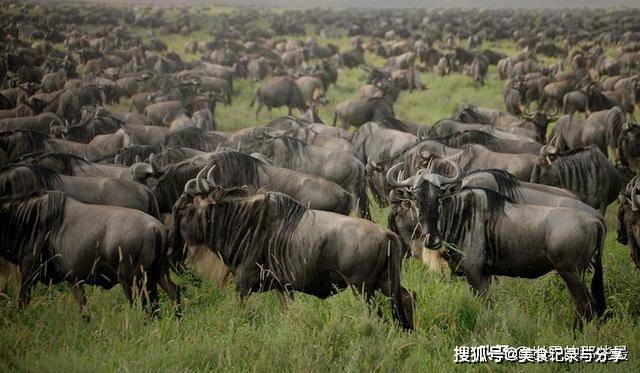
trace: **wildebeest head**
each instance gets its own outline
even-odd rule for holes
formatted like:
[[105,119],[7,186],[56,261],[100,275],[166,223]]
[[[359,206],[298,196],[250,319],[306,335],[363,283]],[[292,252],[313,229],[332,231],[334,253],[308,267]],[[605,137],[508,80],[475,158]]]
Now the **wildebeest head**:
[[554,162],[558,157],[556,145],[559,138],[555,137],[550,140],[549,144],[542,147],[538,158],[535,163],[532,173],[530,181],[534,183],[541,183],[549,185],[562,185],[561,176],[558,168],[552,166]]
[[410,178],[405,179],[400,175],[395,175],[403,163],[394,166],[387,172],[387,182],[394,188],[390,195],[390,202],[395,203],[401,203],[417,211],[420,236],[426,248],[433,249],[438,249],[442,243],[442,237],[439,224],[441,209],[441,200],[457,193],[461,189],[462,169],[456,163],[450,162],[453,172],[453,176],[445,176],[431,172],[427,169],[423,169]]

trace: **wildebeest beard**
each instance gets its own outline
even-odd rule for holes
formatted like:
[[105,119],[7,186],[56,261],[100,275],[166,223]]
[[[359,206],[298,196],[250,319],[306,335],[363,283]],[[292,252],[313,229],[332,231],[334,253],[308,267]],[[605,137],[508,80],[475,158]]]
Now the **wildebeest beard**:
[[494,191],[482,188],[472,188],[463,190],[453,196],[442,198],[439,216],[439,232],[442,240],[445,244],[448,256],[456,262],[461,260],[463,249],[456,248],[464,243],[467,235],[476,233],[478,229],[482,229],[488,258],[497,258],[499,254],[499,237],[496,233],[495,228],[504,215],[505,203],[516,203],[509,198]]
[[[0,248],[2,252],[2,256],[17,264],[25,255],[41,256],[41,262],[48,259],[51,253],[47,246],[49,237],[58,229],[64,217],[65,199],[64,192],[53,192],[36,193],[14,198],[0,198],[0,239]],[[33,250],[30,254],[27,250]]]
[[259,193],[247,188],[237,188],[223,192],[223,196],[213,202],[208,201],[204,207],[196,207],[190,197],[183,196],[174,209],[174,226],[170,234],[173,249],[180,249],[183,245],[182,238],[187,235],[179,231],[182,222],[186,222],[189,230],[188,235],[192,245],[205,245],[218,252],[224,262],[232,271],[242,265],[258,265],[266,276],[261,276],[263,290],[273,287],[283,288],[288,284],[295,284],[295,279],[290,277],[290,273],[298,272],[296,267],[303,264],[290,260],[292,253],[300,244],[295,238],[295,232],[302,217],[308,210],[292,198],[282,194],[269,192]]

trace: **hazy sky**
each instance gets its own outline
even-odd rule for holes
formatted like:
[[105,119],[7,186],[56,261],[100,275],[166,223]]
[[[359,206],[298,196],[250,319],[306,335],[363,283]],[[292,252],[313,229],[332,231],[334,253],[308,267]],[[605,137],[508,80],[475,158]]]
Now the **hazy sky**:
[[459,7],[472,8],[505,8],[509,7],[522,8],[560,8],[593,7],[603,8],[617,6],[627,6],[640,7],[640,0],[111,0],[122,3],[148,3],[179,4],[198,3],[234,5],[290,6],[297,7],[367,7],[390,8],[406,7],[437,8]]
[[640,0],[319,0],[231,0],[227,1],[221,0],[215,0],[223,3],[234,4],[253,4],[274,5],[303,6],[324,6],[385,7],[427,7],[431,8],[452,7],[458,6],[463,7],[504,8],[508,7],[529,8],[555,8],[582,7],[586,6],[593,7],[606,7],[622,5],[640,7]]

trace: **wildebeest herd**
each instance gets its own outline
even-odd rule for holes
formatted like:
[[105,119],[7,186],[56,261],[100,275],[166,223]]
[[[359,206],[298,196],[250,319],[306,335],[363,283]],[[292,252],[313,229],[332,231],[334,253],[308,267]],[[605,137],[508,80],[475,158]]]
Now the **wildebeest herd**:
[[[606,207],[619,200],[617,239],[630,247],[632,261],[640,269],[640,131],[633,118],[640,96],[640,11],[453,11],[300,10],[275,13],[247,9],[213,16],[181,11],[169,18],[162,7],[120,7],[14,3],[1,21],[0,48],[0,243],[3,273],[20,268],[19,303],[25,307],[37,282],[67,282],[87,318],[84,284],[110,288],[119,284],[132,304],[138,299],[149,313],[158,313],[158,285],[165,291],[180,314],[180,291],[171,279],[171,268],[180,271],[207,255],[223,283],[229,274],[241,299],[254,292],[276,290],[285,306],[295,290],[324,298],[351,286],[369,302],[377,291],[390,299],[393,318],[403,329],[414,329],[414,294],[401,284],[402,261],[417,259],[438,273],[464,276],[475,293],[487,298],[491,279],[497,276],[536,278],[554,270],[566,283],[576,314],[575,328],[607,311],[603,262]],[[414,123],[398,117],[393,105],[407,92],[430,89],[420,73],[467,74],[475,88],[484,84],[491,66],[503,82],[504,111],[459,103],[457,111],[435,123]],[[288,107],[288,115],[235,131],[219,131],[216,105],[237,106],[238,80],[258,81],[250,101],[258,124],[262,108]],[[339,84],[341,71],[362,67],[368,74],[356,97],[333,105],[326,95]],[[158,36],[179,34],[186,37],[206,30],[205,40],[188,39],[183,51],[198,57],[187,62]],[[319,43],[302,25],[313,25],[319,37],[349,36],[349,47]],[[388,209],[387,229],[372,222],[372,203]],[[490,46],[514,42],[519,51],[509,56]],[[371,53],[387,60],[384,66],[373,66],[364,58]],[[265,18],[268,27],[248,26],[255,17]],[[216,25],[202,31],[203,17],[213,17]],[[129,112],[113,109],[120,102],[129,102]],[[332,124],[323,124],[319,112],[332,116]],[[589,287],[584,276],[593,273]]]

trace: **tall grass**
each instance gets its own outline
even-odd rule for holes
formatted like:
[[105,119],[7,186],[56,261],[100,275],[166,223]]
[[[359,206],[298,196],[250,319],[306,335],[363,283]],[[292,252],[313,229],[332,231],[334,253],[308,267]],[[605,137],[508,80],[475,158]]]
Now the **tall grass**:
[[[589,324],[575,336],[572,330],[572,311],[567,289],[557,275],[550,274],[536,280],[500,278],[491,285],[491,302],[485,303],[472,295],[463,279],[438,277],[427,272],[421,263],[406,259],[403,271],[403,284],[416,292],[415,333],[404,333],[392,324],[387,300],[376,299],[383,311],[383,320],[370,312],[363,300],[346,291],[327,300],[320,300],[297,292],[287,310],[281,307],[274,293],[253,295],[243,303],[238,300],[231,285],[221,290],[189,273],[176,277],[183,289],[184,317],[179,322],[173,318],[168,299],[162,295],[162,316],[156,320],[147,319],[140,310],[129,307],[120,288],[107,290],[87,288],[92,320],[86,324],[80,317],[77,306],[66,285],[38,286],[27,309],[17,309],[13,295],[0,299],[0,371],[211,371],[231,370],[236,371],[465,371],[471,368],[476,371],[602,371],[602,365],[536,365],[520,366],[490,363],[472,366],[452,364],[455,345],[508,344],[513,346],[584,345],[627,345],[630,351],[628,362],[606,368],[631,372],[640,369],[640,276],[630,264],[628,249],[615,242],[614,232],[616,206],[612,206],[607,217],[608,233],[604,255],[605,283],[609,317],[606,322]],[[458,75],[441,78],[432,73],[423,73],[422,78],[428,88],[422,92],[403,93],[396,105],[398,118],[428,125],[449,115],[456,106],[465,103],[502,109],[500,86],[493,68],[485,86],[474,90],[470,78]],[[234,105],[218,107],[216,116],[222,130],[232,130],[261,123],[286,113],[285,109],[274,109],[270,116],[265,110],[258,121],[248,106],[255,84],[243,80],[235,82]],[[356,90],[365,81],[366,73],[363,69],[342,69],[336,87],[329,90],[330,104],[320,110],[322,119],[330,123],[336,102],[357,97]],[[173,35],[161,38],[186,59],[196,58],[183,54],[182,47],[187,39],[206,39],[206,30],[186,38]],[[386,227],[386,210],[373,207],[376,223]],[[515,48],[502,42],[497,48],[513,55]],[[384,61],[367,53],[367,62],[380,66]],[[344,38],[332,41],[344,48],[350,43]],[[124,101],[114,109],[125,110],[129,103]]]

